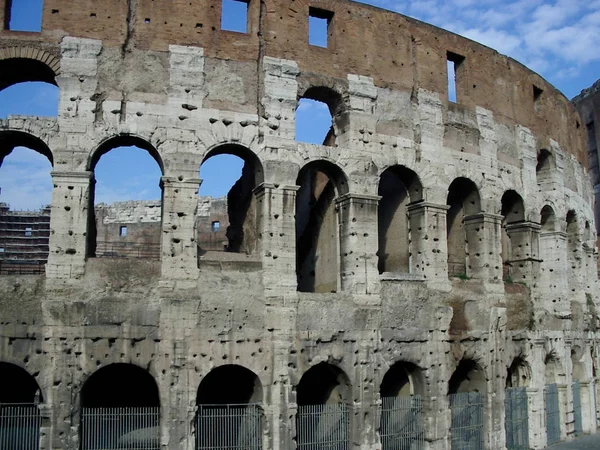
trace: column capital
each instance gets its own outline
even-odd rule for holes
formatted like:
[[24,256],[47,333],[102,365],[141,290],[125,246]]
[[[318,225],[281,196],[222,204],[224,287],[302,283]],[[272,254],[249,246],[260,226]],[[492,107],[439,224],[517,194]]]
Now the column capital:
[[185,178],[181,179],[177,177],[169,176],[162,176],[160,179],[161,186],[168,185],[175,186],[183,188],[198,188],[201,184],[203,180],[199,178]]
[[470,222],[481,222],[496,223],[500,223],[503,219],[503,215],[494,214],[483,212],[481,212],[476,214],[465,216],[463,220],[465,223]]
[[446,204],[438,204],[430,202],[424,201],[416,201],[418,202],[413,202],[407,205],[407,209],[409,213],[423,209],[429,209],[438,210],[444,212],[444,213],[450,209],[450,206]]
[[336,205],[341,205],[351,203],[361,203],[366,204],[373,203],[377,204],[382,197],[378,195],[360,194],[352,193],[348,193],[340,196],[335,200]]
[[253,189],[253,193],[257,196],[264,195],[267,190],[275,190],[279,189],[283,191],[298,191],[301,187],[297,185],[281,185],[270,183],[263,182]]
[[90,171],[58,171],[54,170],[50,172],[50,174],[53,180],[69,179],[79,181],[88,181],[94,178],[94,172]]
[[521,231],[530,230],[538,233],[541,229],[541,225],[537,223],[529,221],[520,221],[516,222],[507,223],[505,226],[506,231],[510,233],[512,231]]

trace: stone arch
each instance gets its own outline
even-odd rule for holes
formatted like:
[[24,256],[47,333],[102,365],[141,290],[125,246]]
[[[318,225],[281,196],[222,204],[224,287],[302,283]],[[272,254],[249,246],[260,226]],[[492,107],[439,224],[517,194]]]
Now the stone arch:
[[347,109],[344,97],[341,93],[346,91],[347,89],[328,79],[322,79],[322,76],[318,79],[305,79],[301,77],[299,81],[298,100],[297,105],[300,105],[300,101],[303,99],[318,101],[327,105],[331,119],[331,127],[324,140],[322,145],[336,147],[336,140],[344,131],[346,124],[343,117]]
[[53,154],[48,145],[40,138],[26,132],[9,130],[0,130],[0,167],[4,159],[7,156],[17,147],[21,146],[26,147],[39,153],[45,156],[54,167],[54,159]]
[[[249,255],[259,253],[261,232],[259,228],[262,207],[255,194],[255,189],[264,182],[264,169],[262,163],[256,154],[246,146],[234,143],[224,143],[212,147],[205,155],[200,168],[200,178],[203,178],[202,164],[211,158],[220,155],[230,155],[239,158],[243,161],[243,166],[241,176],[231,188],[227,194],[227,212],[228,222],[225,237],[227,241],[225,252],[241,253]],[[198,254],[202,255],[207,252],[203,246],[200,234],[201,230],[197,228]]]
[[397,165],[388,168],[382,172],[379,181],[378,194],[381,198],[378,207],[378,231],[379,239],[378,254],[379,260],[378,264],[379,272],[410,272],[410,228],[407,205],[423,200],[423,187],[417,174],[406,166]]
[[337,366],[326,362],[322,362],[313,366],[303,374],[296,388],[297,398],[297,404],[300,406],[326,404],[341,404],[339,403],[352,404],[351,382],[345,372]]
[[525,387],[529,387],[531,382],[531,366],[523,356],[519,355],[513,359],[510,365],[507,369],[506,386],[508,388]]
[[552,173],[554,172],[556,165],[555,158],[551,151],[545,149],[541,149],[537,152],[536,175],[536,180],[539,185],[551,181]]
[[39,385],[34,377],[25,369],[16,364],[5,362],[0,362],[0,378],[3,382],[3,388],[0,389],[0,404],[27,404],[40,403],[44,401],[44,395]]
[[590,378],[587,375],[585,365],[582,361],[584,357],[584,353],[581,347],[577,346],[573,346],[571,349],[572,376],[572,381],[586,381]]
[[487,379],[486,378],[485,372],[478,362],[472,359],[462,359],[453,373],[448,383],[448,393],[451,394],[466,392],[478,392],[484,394],[486,390]]
[[477,243],[475,237],[468,233],[464,223],[464,219],[469,216],[477,214],[481,212],[481,200],[478,187],[471,179],[460,177],[454,180],[448,188],[447,201],[448,208],[447,217],[448,271],[450,277],[455,276],[468,275],[469,271],[469,266],[467,263],[467,255],[475,249]]
[[104,140],[90,153],[86,169],[93,172],[100,158],[105,154],[116,148],[121,147],[133,146],[146,150],[156,162],[160,168],[163,175],[165,171],[163,159],[154,145],[142,137],[130,134],[121,134],[109,137]]
[[546,204],[542,209],[540,213],[540,223],[542,232],[549,232],[558,231],[557,228],[556,215],[552,206]]
[[425,396],[425,381],[422,369],[415,364],[407,361],[398,361],[391,366],[385,374],[380,385],[380,397],[397,397],[415,395]]
[[559,358],[554,351],[550,351],[550,352],[546,354],[544,361],[545,367],[544,371],[545,375],[546,384],[563,383],[565,377],[561,362]]
[[304,292],[334,292],[338,290],[340,270],[340,257],[339,253],[340,243],[338,217],[335,203],[348,189],[348,180],[340,167],[330,162],[322,160],[310,162],[301,168],[296,182],[299,187],[296,197],[296,260],[297,286],[298,290]]
[[228,364],[216,367],[203,377],[198,388],[196,402],[199,405],[220,405],[233,404],[237,405],[255,403],[261,403],[263,398],[263,390],[261,382],[259,378],[254,372],[247,368],[240,365]]
[[57,85],[56,79],[60,74],[60,58],[53,54],[38,48],[26,46],[14,46],[0,49],[0,91],[17,83],[37,81]]
[[501,214],[503,218],[501,230],[501,252],[503,267],[503,280],[511,279],[513,275],[512,270],[512,261],[518,258],[519,253],[518,242],[513,242],[511,238],[511,225],[525,221],[525,208],[523,198],[514,190],[507,190],[503,195],[501,201]]

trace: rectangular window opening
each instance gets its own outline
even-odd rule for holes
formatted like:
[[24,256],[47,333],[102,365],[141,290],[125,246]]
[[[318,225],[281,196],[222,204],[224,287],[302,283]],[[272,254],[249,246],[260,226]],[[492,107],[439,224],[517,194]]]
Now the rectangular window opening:
[[333,17],[333,12],[321,9],[311,7],[309,10],[309,45],[327,48],[329,43],[328,41],[329,33],[329,26]]
[[457,90],[458,74],[465,57],[459,55],[452,52],[447,52],[447,73],[448,87],[447,85],[448,99],[449,101],[455,103],[458,101]]
[[43,0],[8,0],[6,4],[5,17],[5,29],[14,31],[41,32],[42,26]]
[[120,226],[119,231],[119,236],[122,237],[126,237],[127,235],[127,226]]
[[32,228],[30,227],[26,227],[25,230],[25,236],[27,237],[31,237],[32,235]]
[[537,111],[540,98],[541,98],[543,91],[542,89],[534,85],[533,86],[533,93],[534,107],[535,111]]
[[218,232],[220,228],[220,222],[218,221],[213,221],[211,225],[212,232]]
[[241,33],[248,33],[248,16],[249,0],[222,0],[221,23],[221,30],[238,32]]

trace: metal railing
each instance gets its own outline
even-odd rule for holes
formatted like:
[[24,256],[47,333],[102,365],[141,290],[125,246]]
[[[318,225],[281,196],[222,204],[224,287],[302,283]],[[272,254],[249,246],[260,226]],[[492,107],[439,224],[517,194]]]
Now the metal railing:
[[41,275],[45,274],[45,269],[46,261],[41,262],[37,261],[20,261],[4,260],[0,260],[0,275]]
[[572,390],[573,394],[573,403],[574,425],[574,432],[576,436],[583,434],[582,408],[581,399],[581,387],[580,382],[577,380],[573,382]]
[[424,449],[424,433],[422,415],[422,401],[420,396],[407,396],[405,397],[382,397],[380,437],[381,436],[382,450],[420,450]]
[[298,407],[297,419],[297,448],[300,450],[347,450],[350,448],[349,439],[349,413],[347,405],[343,404],[333,404],[303,405]]
[[549,445],[560,442],[560,417],[559,396],[557,384],[551,384],[546,386],[544,394],[545,400],[545,414],[546,424],[547,444]]
[[529,450],[528,417],[528,400],[526,388],[522,387],[520,388],[510,388],[505,391],[505,422],[506,444],[508,450]]
[[159,243],[146,243],[124,242],[112,242],[98,241],[96,245],[96,257],[135,259],[145,259],[160,260],[161,249]]
[[39,409],[36,404],[0,404],[0,449],[5,450],[39,450],[40,434],[41,418]]
[[140,450],[160,450],[159,407],[121,407],[119,408],[83,408],[81,422],[81,450],[102,450],[117,449]]
[[262,446],[262,410],[258,404],[245,404],[235,405],[230,404],[226,405],[198,405],[195,423],[195,450],[260,450]]
[[451,412],[451,450],[484,450],[484,401],[483,394],[476,392],[463,392],[449,395],[449,399]]
[[448,261],[448,277],[457,277],[461,278],[463,277],[467,277],[466,264],[464,261]]

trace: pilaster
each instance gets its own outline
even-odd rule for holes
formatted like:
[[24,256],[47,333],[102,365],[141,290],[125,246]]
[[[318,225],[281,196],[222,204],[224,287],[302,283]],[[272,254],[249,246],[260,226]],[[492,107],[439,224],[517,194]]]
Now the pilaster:
[[467,245],[467,275],[473,278],[481,280],[485,282],[500,282],[502,279],[502,264],[500,252],[501,232],[501,226],[502,216],[493,214],[483,213],[466,216],[464,222]]

